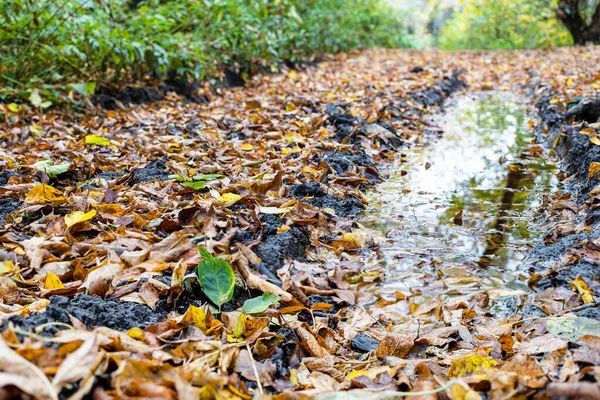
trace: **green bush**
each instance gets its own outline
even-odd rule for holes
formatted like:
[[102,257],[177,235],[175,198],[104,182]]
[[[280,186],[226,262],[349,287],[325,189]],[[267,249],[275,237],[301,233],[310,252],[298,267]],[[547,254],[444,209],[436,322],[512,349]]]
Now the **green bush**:
[[[49,90],[73,82],[112,82],[124,79],[169,78],[203,79],[225,69],[247,71],[253,66],[269,66],[285,60],[310,59],[326,53],[342,52],[361,47],[408,47],[410,42],[401,17],[382,0],[94,0],[0,0],[0,85],[0,96],[27,92],[34,88]],[[81,90],[86,85],[76,85]]]
[[525,0],[521,1],[507,0],[462,0],[461,5],[462,9],[443,27],[439,41],[441,47],[445,49],[523,49],[552,47],[573,44],[569,33],[556,18],[554,14],[556,0]]

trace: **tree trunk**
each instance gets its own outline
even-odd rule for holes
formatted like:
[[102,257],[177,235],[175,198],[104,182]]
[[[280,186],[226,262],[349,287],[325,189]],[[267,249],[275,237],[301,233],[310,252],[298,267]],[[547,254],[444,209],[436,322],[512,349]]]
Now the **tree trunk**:
[[586,21],[581,12],[580,0],[560,0],[558,6],[556,13],[557,17],[564,25],[571,34],[576,45],[584,45],[587,43],[600,43],[600,6],[596,6],[596,8],[589,24]]

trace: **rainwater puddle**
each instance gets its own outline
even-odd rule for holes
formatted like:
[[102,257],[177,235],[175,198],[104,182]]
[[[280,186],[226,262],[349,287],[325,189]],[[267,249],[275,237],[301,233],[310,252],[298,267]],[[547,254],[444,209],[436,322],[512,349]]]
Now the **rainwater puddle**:
[[[475,290],[527,290],[527,249],[541,237],[543,227],[537,215],[543,196],[551,194],[558,184],[556,164],[534,144],[533,134],[525,127],[530,118],[523,101],[507,94],[496,93],[491,95],[465,96],[454,99],[446,105],[446,112],[436,117],[434,121],[443,131],[443,137],[427,145],[406,150],[396,163],[382,173],[388,179],[369,194],[370,207],[361,219],[361,225],[379,235],[384,264],[387,270],[386,280],[378,291],[411,293],[420,292],[424,295],[461,294]],[[462,209],[462,221],[453,219]]]

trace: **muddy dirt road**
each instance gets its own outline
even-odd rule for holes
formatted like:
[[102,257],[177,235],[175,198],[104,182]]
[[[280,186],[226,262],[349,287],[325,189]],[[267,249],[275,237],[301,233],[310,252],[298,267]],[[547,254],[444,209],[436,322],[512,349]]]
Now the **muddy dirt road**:
[[158,398],[249,398],[266,395],[290,398],[387,398],[407,393],[423,399],[594,398],[600,397],[600,273],[600,213],[600,129],[593,96],[600,90],[599,47],[526,52],[456,53],[374,50],[338,57],[303,70],[253,78],[245,88],[222,89],[197,86],[196,101],[165,90],[142,104],[123,104],[118,97],[104,100],[113,107],[80,113],[2,110],[9,118],[0,128],[0,296],[0,372],[2,396],[61,399]]

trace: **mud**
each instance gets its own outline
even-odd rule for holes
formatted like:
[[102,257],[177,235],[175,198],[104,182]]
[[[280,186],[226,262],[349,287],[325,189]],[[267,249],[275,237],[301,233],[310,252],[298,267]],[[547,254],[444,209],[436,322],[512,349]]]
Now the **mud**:
[[[579,124],[574,126],[570,123],[571,118],[581,121],[595,122],[598,102],[587,102],[582,97],[569,105],[567,110],[559,103],[552,103],[552,99],[556,97],[550,92],[546,92],[541,96],[536,105],[541,123],[540,127],[536,133],[539,141],[544,143],[549,147],[554,145],[555,152],[561,160],[561,169],[574,178],[564,185],[563,191],[573,193],[572,199],[580,206],[590,201],[589,192],[600,184],[600,179],[593,177],[588,180],[588,170],[592,162],[600,162],[600,147],[591,143],[589,137],[579,133],[583,126]],[[578,276],[591,281],[598,280],[600,276],[600,268],[583,260],[562,266],[555,270],[537,271],[542,274],[542,278],[536,283],[535,288],[540,291],[552,287],[569,287],[569,283]],[[584,240],[593,240],[600,237],[600,232],[573,234],[563,237],[554,243],[541,244],[532,250],[530,257],[536,261],[558,260],[565,256],[571,249],[582,249]],[[579,214],[573,225],[580,224],[588,226],[596,226],[600,221],[600,211],[586,206],[583,213]],[[600,312],[597,308],[584,311],[593,318],[600,318]]]
[[92,103],[108,110],[113,110],[118,108],[118,102],[124,105],[139,104],[158,101],[164,97],[155,89],[127,87],[124,90],[120,91],[106,87],[100,87],[92,97]]
[[170,80],[166,81],[164,85],[160,86],[160,90],[163,94],[167,94],[169,92],[173,92],[179,95],[192,102],[199,104],[208,104],[209,102],[208,98],[204,95],[199,93],[199,89],[202,89],[202,85],[198,82],[178,81]]
[[2,198],[0,201],[0,226],[4,225],[4,217],[11,213],[17,211],[21,207],[22,203],[18,198]]
[[[120,331],[125,331],[137,327],[144,329],[161,321],[166,317],[167,313],[163,311],[152,311],[147,305],[129,302],[122,302],[110,299],[104,300],[100,297],[81,294],[73,298],[69,298],[61,296],[52,296],[45,312],[34,313],[26,317],[13,316],[7,320],[0,326],[0,330],[4,331],[10,322],[23,331],[35,330],[39,325],[56,322],[71,324],[70,315],[80,321],[89,329],[99,326],[103,326]],[[44,328],[42,334],[53,335],[65,327],[51,325]]]
[[151,161],[144,167],[135,171],[133,176],[132,183],[133,184],[141,182],[146,182],[154,180],[165,181],[169,179],[169,172],[166,166],[167,160],[163,158]]
[[350,347],[354,350],[363,353],[367,353],[371,351],[377,350],[379,346],[379,341],[363,333],[357,333],[351,341]]
[[0,173],[0,186],[5,186],[8,182],[9,179],[13,176],[17,175],[17,174],[11,171],[5,170],[1,172]]
[[460,72],[456,72],[435,85],[431,88],[414,92],[410,97],[424,108],[429,108],[433,106],[441,106],[448,96],[466,87],[465,82],[460,79]]
[[276,272],[284,263],[285,259],[300,260],[304,260],[306,254],[306,250],[310,242],[306,233],[297,228],[293,228],[288,231],[274,235],[269,236],[256,248],[256,254],[261,258],[262,262],[258,268],[260,272],[266,274],[272,281],[279,282]]
[[339,176],[347,176],[346,170],[355,172],[359,166],[373,166],[374,164],[370,157],[361,149],[358,149],[355,153],[341,152],[326,152],[324,158],[315,159],[315,163],[326,162]]
[[301,199],[307,203],[322,209],[329,208],[333,209],[338,216],[347,217],[354,217],[363,211],[365,207],[360,200],[349,196],[343,199],[337,197],[326,193],[318,182],[309,182],[293,186],[290,190],[291,196]]
[[580,277],[590,281],[600,278],[600,270],[597,265],[594,265],[580,260],[577,264],[570,264],[563,267],[556,271],[551,271],[536,283],[536,288],[539,290],[544,290],[553,287],[569,287],[569,283],[578,277]]

